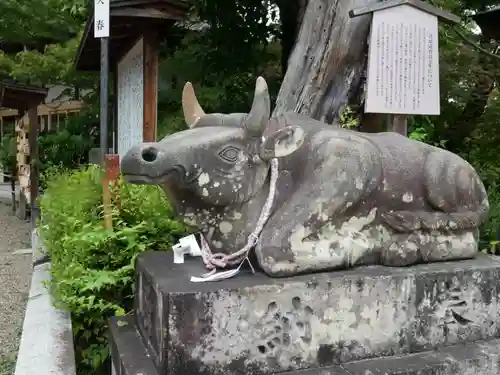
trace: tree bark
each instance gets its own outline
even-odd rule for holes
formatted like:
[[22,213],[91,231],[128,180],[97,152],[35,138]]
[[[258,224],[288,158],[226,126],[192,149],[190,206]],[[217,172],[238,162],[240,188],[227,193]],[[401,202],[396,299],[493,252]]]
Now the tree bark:
[[288,111],[294,111],[304,114],[321,121],[332,123],[337,120],[340,110],[346,105],[358,100],[366,62],[367,48],[367,37],[372,16],[363,16],[350,19],[348,12],[352,9],[367,5],[374,0],[315,0],[308,3],[293,51],[288,61],[288,67],[276,102],[275,115]]
[[282,75],[284,76],[288,67],[288,61],[295,45],[300,28],[309,0],[276,0],[276,4],[278,7],[280,12],[281,30],[281,61]]

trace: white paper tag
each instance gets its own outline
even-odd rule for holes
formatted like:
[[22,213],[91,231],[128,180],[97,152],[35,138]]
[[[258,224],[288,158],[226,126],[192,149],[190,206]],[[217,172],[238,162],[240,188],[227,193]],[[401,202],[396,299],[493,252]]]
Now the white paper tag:
[[174,254],[174,264],[183,264],[185,255],[198,256],[202,255],[200,246],[199,245],[194,234],[181,238],[178,243],[173,246],[172,250]]
[[184,255],[189,252],[189,248],[178,243],[172,247],[173,254],[174,260],[174,264],[183,264],[184,262]]
[[217,281],[231,278],[237,274],[238,274],[240,270],[240,265],[239,267],[231,270],[219,272],[212,273],[210,274],[205,277],[191,277],[190,280],[192,282],[202,282]]
[[191,277],[190,280],[192,282],[203,282],[218,281],[231,278],[238,274],[239,273],[241,268],[245,261],[244,259],[238,266],[238,267],[230,270],[217,272],[217,270],[215,269],[198,277]]
[[184,237],[179,240],[179,243],[183,246],[187,246],[189,255],[194,256],[201,256],[201,250],[199,245],[194,234],[191,234],[191,235]]

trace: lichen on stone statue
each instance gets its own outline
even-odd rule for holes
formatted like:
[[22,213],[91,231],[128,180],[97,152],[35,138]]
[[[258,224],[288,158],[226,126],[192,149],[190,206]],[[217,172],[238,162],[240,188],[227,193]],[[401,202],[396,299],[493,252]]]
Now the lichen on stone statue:
[[122,174],[129,183],[157,184],[162,187],[180,218],[201,231],[212,249],[227,254],[241,249],[254,229],[269,192],[270,161],[276,157],[279,162],[279,173],[272,210],[254,249],[260,268],[270,276],[277,277],[370,264],[393,266],[406,266],[418,263],[473,258],[478,251],[478,228],[488,215],[489,205],[484,186],[473,167],[460,157],[448,151],[389,132],[369,134],[333,127],[296,113],[270,117],[270,99],[265,79],[258,77],[252,106],[249,113],[205,114],[198,102],[191,84],[185,84],[182,100],[184,115],[189,129],[166,137],[159,142],[138,144],[127,152],[121,163]]

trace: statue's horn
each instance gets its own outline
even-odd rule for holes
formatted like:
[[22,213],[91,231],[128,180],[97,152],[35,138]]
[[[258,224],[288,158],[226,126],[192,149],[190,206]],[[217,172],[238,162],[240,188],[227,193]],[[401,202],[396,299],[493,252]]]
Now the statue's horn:
[[262,134],[266,127],[270,116],[270,98],[266,81],[263,77],[258,77],[257,79],[252,107],[248,115],[246,125],[249,131],[255,134]]
[[192,84],[188,81],[183,88],[182,99],[182,104],[185,121],[190,128],[194,127],[199,118],[206,114],[201,107],[196,97]]

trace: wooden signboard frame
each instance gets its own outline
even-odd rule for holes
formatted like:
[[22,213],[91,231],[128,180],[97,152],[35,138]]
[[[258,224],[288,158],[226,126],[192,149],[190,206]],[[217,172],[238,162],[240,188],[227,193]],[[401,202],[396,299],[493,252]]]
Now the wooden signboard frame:
[[114,144],[116,145],[115,152],[119,154],[123,154],[124,150],[120,150],[118,136],[118,122],[120,118],[118,101],[119,93],[118,83],[120,78],[119,73],[119,65],[131,50],[136,48],[140,42],[142,45],[142,97],[143,101],[142,120],[142,138],[134,141],[152,142],[156,140],[157,134],[158,71],[158,40],[157,33],[152,30],[147,30],[136,39],[119,55],[117,55],[117,61],[112,67],[115,78],[115,93],[113,105],[113,118],[115,119],[116,125]]
[[[114,100],[112,106],[112,126],[114,137],[112,141],[114,152],[117,153],[118,127],[117,99],[118,88],[117,81],[118,63],[142,37],[143,43],[143,68],[143,121],[142,126],[143,142],[155,141],[157,136],[157,103],[158,81],[158,49],[160,41],[167,37],[171,27],[174,23],[184,20],[191,5],[188,1],[178,0],[110,0],[110,21],[109,52],[110,70],[114,76]],[[100,67],[100,60],[99,45],[93,37],[94,21],[92,16],[87,21],[86,28],[75,59],[75,68],[80,71],[98,71]]]
[[436,115],[440,114],[439,97],[439,66],[438,43],[438,18],[452,24],[460,22],[460,18],[419,0],[388,0],[350,11],[350,16],[355,17],[372,14],[372,21],[369,42],[369,58],[368,58],[365,112],[371,114],[383,113],[388,115],[388,130],[407,135],[407,115]]

